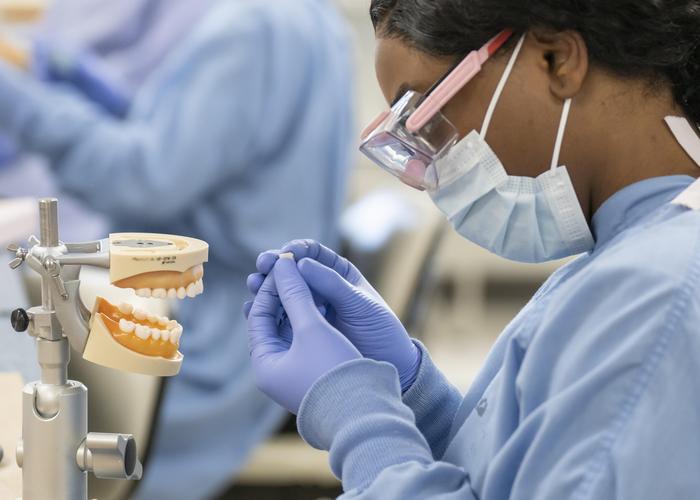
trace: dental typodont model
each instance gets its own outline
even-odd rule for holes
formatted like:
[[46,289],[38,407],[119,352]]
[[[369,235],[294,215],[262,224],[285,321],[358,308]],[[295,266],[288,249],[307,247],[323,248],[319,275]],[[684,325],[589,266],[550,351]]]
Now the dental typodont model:
[[87,500],[87,471],[101,478],[124,479],[140,479],[142,472],[133,435],[87,433],[87,389],[79,382],[68,380],[69,346],[79,355],[96,364],[124,371],[159,376],[177,375],[184,358],[178,349],[184,328],[176,321],[123,302],[115,305],[98,296],[90,310],[82,303],[79,292],[81,266],[108,267],[111,285],[134,290],[135,294],[142,297],[181,299],[193,298],[203,292],[204,264],[208,257],[208,245],[203,241],[180,236],[131,233],[113,234],[107,239],[85,243],[67,244],[58,239],[57,203],[55,199],[40,200],[40,239],[30,236],[28,248],[10,247],[16,258],[9,265],[14,269],[25,263],[42,277],[42,305],[27,310],[17,309],[12,314],[13,328],[19,332],[28,331],[37,341],[38,361],[41,367],[41,380],[26,385],[23,392],[23,414],[22,437],[16,451],[17,463],[23,470],[23,500]]
[[[148,311],[136,308],[127,303],[115,305],[98,296],[92,309],[90,332],[83,353],[84,358],[95,363],[127,371],[153,375],[170,376],[178,372],[183,359],[177,348],[184,330],[176,321],[154,315]],[[208,245],[200,240],[176,236],[124,233],[111,235],[109,239],[110,280],[115,287],[134,289],[136,295],[143,297],[181,299],[194,298],[204,291],[203,279],[204,271],[202,263],[207,260]]]

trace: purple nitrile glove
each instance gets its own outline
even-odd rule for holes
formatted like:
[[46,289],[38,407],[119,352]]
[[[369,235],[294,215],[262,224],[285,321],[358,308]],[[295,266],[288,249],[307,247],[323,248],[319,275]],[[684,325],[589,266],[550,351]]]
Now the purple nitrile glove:
[[130,106],[130,99],[124,85],[120,80],[99,57],[87,49],[80,49],[52,41],[36,40],[33,47],[32,71],[40,80],[68,84],[108,112],[119,118],[126,116]]
[[259,274],[250,275],[247,285],[254,295],[259,288],[265,276],[275,264],[280,252],[291,252],[299,262],[298,267],[302,277],[317,297],[326,301],[326,317],[331,324],[348,338],[363,356],[378,361],[390,362],[397,369],[403,391],[409,390],[416,379],[422,358],[420,352],[397,317],[380,296],[361,274],[354,265],[331,250],[314,241],[306,240],[297,240],[283,247],[281,251],[272,251],[261,254],[257,263]]
[[[293,413],[297,413],[302,400],[313,384],[326,373],[345,362],[362,358],[361,354],[344,336],[328,323],[319,311],[310,291],[300,274],[295,261],[290,258],[281,258],[261,285],[248,315],[248,329],[250,353],[257,386],[263,392]],[[280,305],[287,314],[280,319]]]

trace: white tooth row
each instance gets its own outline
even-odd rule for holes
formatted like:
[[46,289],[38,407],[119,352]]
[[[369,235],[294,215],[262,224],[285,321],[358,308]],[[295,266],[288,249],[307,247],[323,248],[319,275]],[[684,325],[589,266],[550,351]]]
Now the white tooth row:
[[119,323],[120,330],[125,333],[133,333],[142,340],[148,340],[148,339],[168,341],[176,345],[179,343],[183,330],[182,326],[178,325],[171,329],[165,329],[151,328],[147,326],[135,323],[122,318]]
[[167,289],[161,288],[152,289],[148,288],[144,288],[135,290],[136,295],[141,297],[163,299],[168,298],[172,299],[177,298],[181,300],[187,298],[185,297],[193,298],[203,293],[204,287],[202,279],[200,279],[195,282],[191,283],[186,287],[174,288]]
[[124,318],[120,319],[119,324],[120,330],[125,333],[133,333],[143,340],[149,339],[169,341],[177,346],[183,332],[182,326],[174,320],[170,320],[166,317],[158,316],[134,307],[130,304],[126,303],[121,303],[119,307],[120,312],[124,314],[132,314],[137,320],[147,320],[152,323],[156,323],[164,327],[163,329],[153,328],[135,323]]

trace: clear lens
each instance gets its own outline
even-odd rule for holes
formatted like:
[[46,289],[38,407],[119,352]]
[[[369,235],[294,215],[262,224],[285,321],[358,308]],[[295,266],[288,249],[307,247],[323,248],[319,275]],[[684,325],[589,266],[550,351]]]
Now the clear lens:
[[409,91],[392,108],[391,113],[371,132],[360,146],[360,150],[375,163],[410,186],[423,190],[436,190],[439,182],[438,176],[433,166],[434,161],[441,157],[458,139],[457,130],[440,112],[424,127],[415,135],[406,130],[406,121],[419,105],[422,98],[420,93]]

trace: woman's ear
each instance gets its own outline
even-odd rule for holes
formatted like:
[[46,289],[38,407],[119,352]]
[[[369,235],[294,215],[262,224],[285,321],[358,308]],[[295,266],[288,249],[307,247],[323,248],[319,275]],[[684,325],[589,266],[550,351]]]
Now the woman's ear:
[[587,46],[582,36],[577,31],[570,31],[554,32],[550,30],[532,29],[530,34],[535,47],[539,51],[542,62],[546,65],[550,80],[550,90],[554,96],[562,100],[573,97],[579,93],[588,74],[589,60]]

